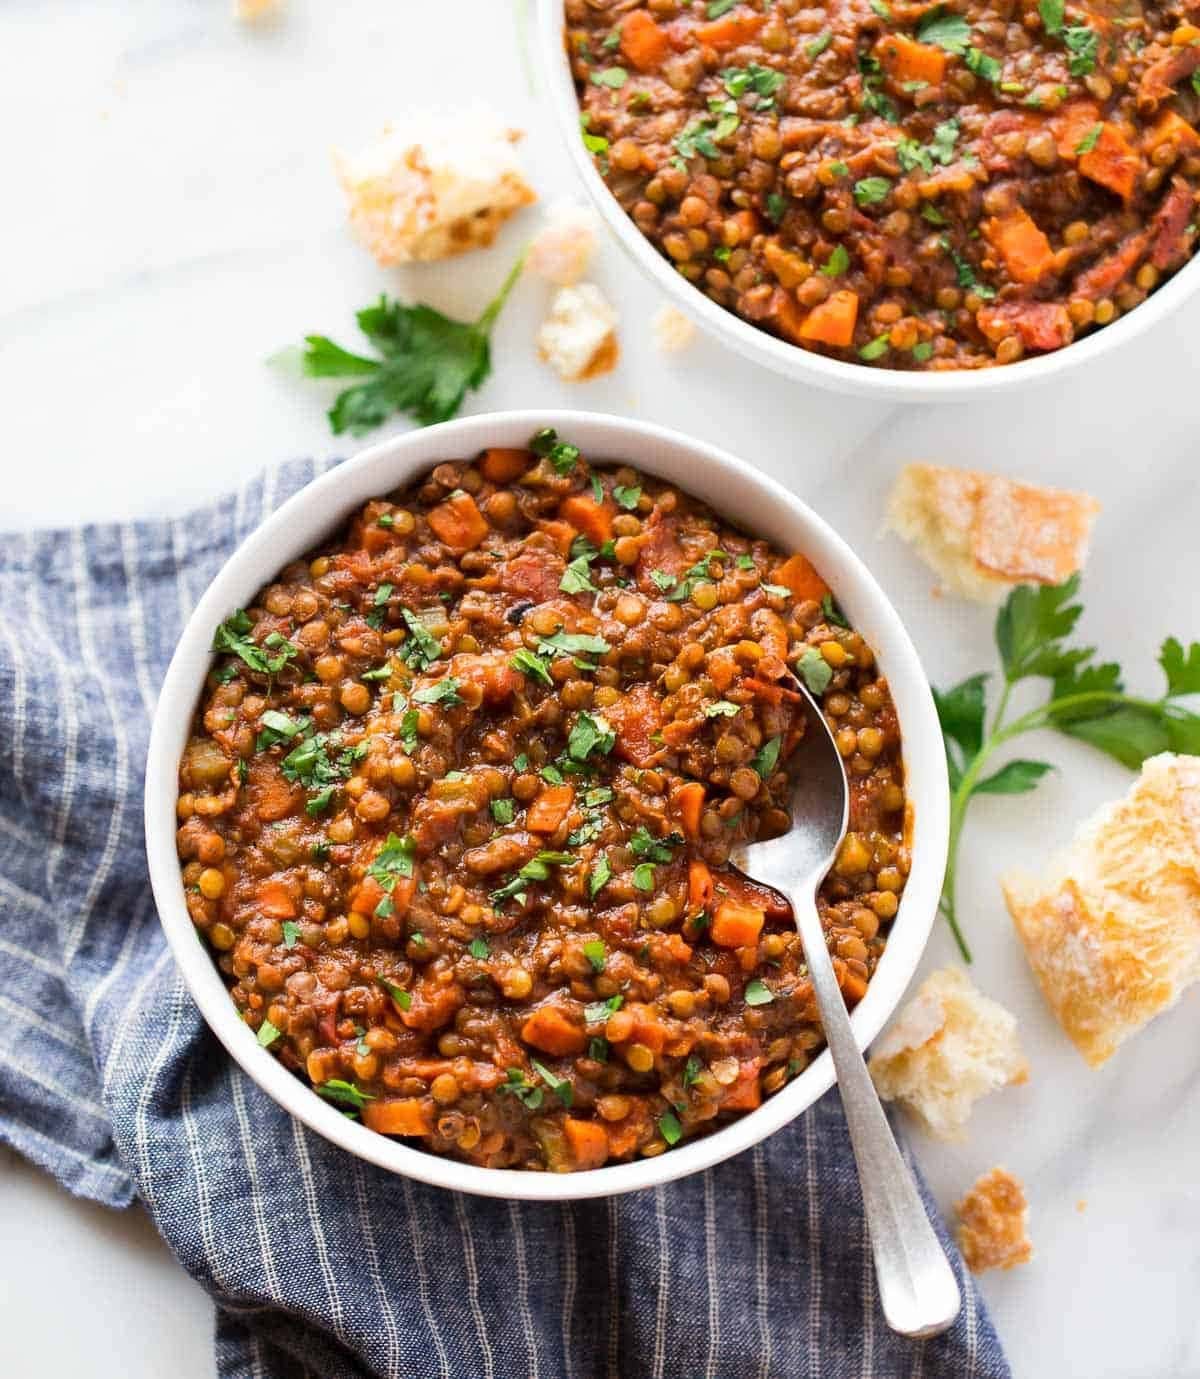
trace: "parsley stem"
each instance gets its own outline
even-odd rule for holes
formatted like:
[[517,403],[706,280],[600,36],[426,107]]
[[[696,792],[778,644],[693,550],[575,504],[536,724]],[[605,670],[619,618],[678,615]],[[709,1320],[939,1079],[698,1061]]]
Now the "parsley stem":
[[524,267],[527,249],[523,249],[495,297],[484,310],[477,323],[477,328],[485,334],[489,333],[496,319],[503,308]]

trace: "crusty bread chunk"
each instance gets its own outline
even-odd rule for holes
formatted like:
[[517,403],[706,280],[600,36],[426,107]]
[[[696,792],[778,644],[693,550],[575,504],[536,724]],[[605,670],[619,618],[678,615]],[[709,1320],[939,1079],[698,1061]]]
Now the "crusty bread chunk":
[[531,242],[526,259],[526,270],[558,286],[571,286],[584,277],[596,248],[597,238],[595,217],[590,210],[575,203],[567,202],[554,205],[550,210],[545,223]]
[[1028,1207],[1022,1184],[1003,1167],[997,1167],[980,1177],[955,1208],[961,1222],[957,1232],[958,1244],[968,1267],[976,1274],[994,1268],[1008,1269],[1028,1261],[1032,1255],[1032,1245],[1027,1235]]
[[982,995],[960,969],[948,968],[932,972],[873,1048],[868,1067],[881,1098],[898,1101],[915,1115],[935,1138],[962,1141],[974,1101],[987,1093],[1027,1079],[1028,1067],[1017,1038],[1015,1017],[996,1002]]
[[1017,872],[1003,879],[1008,907],[1043,994],[1060,1023],[1088,1063],[1098,1067],[1131,1035],[1177,1000],[1184,989],[1200,975],[1200,757],[1163,754],[1146,761],[1128,796],[1102,809],[1080,827],[1070,847],[1053,864],[1045,881]]
[[652,329],[655,342],[659,350],[666,353],[676,352],[687,347],[695,337],[696,329],[691,319],[672,305],[664,304],[658,308],[652,320]]
[[518,164],[515,146],[521,135],[489,116],[480,113],[455,119],[387,128],[378,139],[354,155],[336,155],[338,175],[349,200],[350,221],[356,233],[381,266],[441,259],[491,244],[505,219],[536,199]]
[[1002,476],[915,463],[903,469],[888,501],[887,526],[912,544],[952,591],[979,602],[999,603],[1015,585],[1027,583],[1059,584],[1085,563],[1091,528],[1101,506],[1091,496],[1013,481]]
[[564,380],[578,383],[612,371],[617,363],[619,352],[616,336],[617,315],[594,284],[580,283],[559,289],[552,301],[549,314],[538,332],[537,341],[539,356],[553,367]]

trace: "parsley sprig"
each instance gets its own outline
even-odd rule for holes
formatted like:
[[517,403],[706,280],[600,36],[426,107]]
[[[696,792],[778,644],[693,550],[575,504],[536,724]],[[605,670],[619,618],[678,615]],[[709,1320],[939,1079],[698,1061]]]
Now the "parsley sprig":
[[[977,794],[1027,794],[1054,768],[1042,760],[1014,759],[987,775],[984,771],[998,750],[1022,735],[1049,727],[1093,745],[1134,770],[1148,758],[1164,751],[1200,754],[1200,714],[1178,701],[1200,695],[1200,641],[1186,648],[1174,637],[1163,642],[1158,660],[1167,684],[1161,698],[1136,697],[1125,692],[1121,668],[1113,662],[1097,663],[1094,647],[1071,647],[1066,643],[1082,612],[1077,574],[1060,586],[1021,586],[1013,591],[998,614],[995,633],[1004,678],[990,724],[986,722],[988,674],[977,674],[934,696],[945,740],[952,795],[948,862],[940,908],[966,961],[972,956],[958,923],[955,892],[958,852],[968,806]],[[1012,719],[1007,717],[1012,691],[1022,681],[1041,678],[1052,683],[1048,701]]]
[[456,414],[467,392],[478,388],[491,373],[490,332],[523,268],[523,255],[511,270],[494,299],[475,322],[460,322],[422,304],[406,305],[381,294],[379,302],[356,313],[357,325],[382,357],[372,358],[347,351],[325,336],[309,335],[299,360],[302,372],[309,377],[358,377],[364,379],[340,392],[328,414],[333,433],[363,434],[382,424],[396,412],[407,412],[423,426],[447,420]]

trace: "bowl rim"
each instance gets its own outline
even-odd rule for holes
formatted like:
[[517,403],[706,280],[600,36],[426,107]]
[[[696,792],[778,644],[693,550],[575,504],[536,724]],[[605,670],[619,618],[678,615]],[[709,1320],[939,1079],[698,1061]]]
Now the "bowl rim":
[[537,0],[539,58],[556,124],[574,168],[591,201],[626,253],[681,311],[712,336],[742,355],[790,378],[837,392],[899,403],[956,403],[1046,382],[1068,370],[1081,368],[1165,319],[1200,288],[1200,253],[1194,256],[1138,306],[1112,323],[1058,350],[1005,365],[972,370],[913,372],[875,368],[834,359],[792,344],[754,326],[711,300],[673,269],[633,224],[599,175],[579,136],[579,109],[563,41],[565,0]]
[[570,1200],[613,1195],[664,1183],[700,1171],[763,1140],[812,1105],[835,1081],[828,1049],[763,1105],[721,1129],[654,1158],[566,1174],[477,1167],[415,1149],[347,1119],[261,1047],[237,1011],[207,946],[199,943],[186,908],[175,845],[177,772],[209,660],[212,630],[234,607],[242,607],[287,561],[312,547],[367,498],[388,492],[444,459],[475,453],[489,444],[522,445],[543,426],[552,426],[602,463],[620,458],[718,502],[734,521],[756,504],[774,528],[826,569],[837,568],[837,597],[866,634],[889,678],[902,727],[907,787],[915,816],[911,873],[885,954],[851,1022],[860,1048],[866,1047],[896,1008],[923,954],[936,913],[947,852],[949,793],[942,736],[931,691],[917,652],[891,603],[859,557],[823,519],[774,479],[718,447],[646,421],[564,409],[541,408],[473,416],[389,438],[313,479],[266,518],[228,559],[194,607],[170,662],[154,714],[148,752],[145,791],[146,850],[157,911],[179,971],[209,1026],[243,1070],[280,1105],[313,1131],[370,1163],[429,1184],[485,1196],[533,1200]]

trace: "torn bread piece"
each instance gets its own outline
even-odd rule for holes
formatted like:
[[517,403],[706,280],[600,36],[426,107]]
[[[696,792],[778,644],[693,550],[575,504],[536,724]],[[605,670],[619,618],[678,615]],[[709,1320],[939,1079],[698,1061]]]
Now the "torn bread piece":
[[676,352],[687,347],[695,337],[696,327],[690,318],[673,306],[665,304],[658,308],[652,319],[652,329],[656,345],[661,352],[668,353]]
[[386,128],[379,138],[353,156],[336,155],[337,173],[348,198],[351,227],[381,266],[442,259],[491,244],[501,226],[513,213],[537,199],[518,166],[516,145],[521,136],[490,115],[477,113],[461,117]]
[[957,1231],[958,1244],[968,1268],[975,1274],[994,1268],[1009,1269],[1032,1258],[1032,1244],[1027,1235],[1028,1206],[1022,1184],[1004,1168],[997,1167],[980,1177],[955,1208],[961,1222]]
[[595,252],[597,243],[596,218],[589,209],[572,202],[563,202],[551,207],[546,222],[530,244],[526,259],[526,270],[558,286],[571,286],[583,278]]
[[597,287],[589,282],[559,289],[552,301],[549,314],[538,332],[537,345],[540,358],[551,365],[565,381],[586,381],[611,371],[617,363],[619,352],[615,331],[618,317]]
[[981,1096],[1008,1085],[1026,1081],[1029,1070],[1017,1038],[1015,1017],[998,1003],[982,995],[960,969],[948,968],[932,972],[873,1048],[868,1066],[881,1098],[901,1102],[939,1140],[963,1141],[973,1103]]
[[1005,895],[1016,928],[1043,993],[1060,1024],[1088,1063],[1098,1067],[1131,1035],[1171,1005],[1200,974],[1200,757],[1165,754],[1148,759],[1127,797],[1105,807],[1082,825],[1069,848],[1053,864],[1045,881],[1017,872],[1003,879]]
[[903,468],[889,499],[886,526],[911,543],[953,592],[980,602],[999,603],[1016,584],[1059,584],[1084,566],[1091,529],[1101,505],[1089,495],[1013,481],[1002,476],[915,463]]

